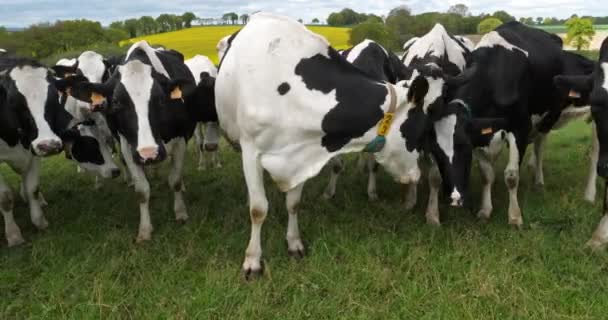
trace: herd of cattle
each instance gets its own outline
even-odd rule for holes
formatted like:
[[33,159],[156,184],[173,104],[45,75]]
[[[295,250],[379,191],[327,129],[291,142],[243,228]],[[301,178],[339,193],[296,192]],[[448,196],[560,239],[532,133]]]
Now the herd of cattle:
[[[174,210],[177,221],[189,219],[184,198],[183,167],[189,138],[196,136],[200,170],[208,166],[222,167],[217,154],[221,135],[241,153],[252,227],[242,271],[249,277],[262,273],[261,228],[269,208],[262,175],[265,170],[285,195],[288,218],[286,238],[290,255],[303,256],[305,250],[298,227],[298,208],[304,184],[329,164],[333,170],[324,197],[333,198],[343,163],[339,155],[358,152],[369,176],[367,189],[370,200],[376,199],[376,173],[380,165],[400,184],[406,185],[406,208],[416,205],[418,183],[423,175],[421,163],[427,163],[430,189],[426,215],[427,223],[440,225],[439,205],[441,193],[453,207],[471,207],[469,180],[473,159],[479,163],[483,185],[479,219],[489,219],[493,209],[491,193],[495,178],[494,163],[504,146],[508,146],[508,163],[503,176],[509,193],[508,222],[518,228],[524,224],[518,200],[519,170],[528,144],[534,144],[532,161],[535,183],[543,185],[543,149],[548,134],[574,118],[592,114],[594,132],[590,174],[585,199],[595,201],[597,175],[608,179],[608,54],[608,40],[602,45],[599,63],[563,50],[560,37],[515,22],[507,23],[484,36],[477,45],[462,37],[450,35],[438,24],[425,36],[407,41],[401,58],[369,39],[347,51],[335,51],[325,39],[289,18],[258,12],[241,31],[221,40],[217,47],[220,58],[219,68],[203,55],[187,60],[179,52],[151,47],[145,40],[134,44],[123,58],[106,58],[89,50],[73,60],[62,60],[50,69],[35,61],[3,54],[0,58],[0,159],[22,176],[21,196],[29,205],[32,223],[41,230],[49,226],[41,208],[47,203],[39,189],[40,159],[63,152],[81,168],[103,178],[118,177],[121,171],[116,159],[121,159],[124,174],[139,196],[140,222],[137,241],[150,240],[153,229],[149,212],[150,187],[144,167],[169,159],[171,167],[167,182],[174,193]],[[0,175],[0,205],[9,247],[25,241],[13,218],[13,194]],[[608,243],[608,214],[602,220],[589,244],[596,249]]]

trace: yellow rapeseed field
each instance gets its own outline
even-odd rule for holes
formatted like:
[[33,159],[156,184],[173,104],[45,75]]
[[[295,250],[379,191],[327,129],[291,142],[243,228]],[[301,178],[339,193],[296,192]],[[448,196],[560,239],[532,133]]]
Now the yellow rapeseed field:
[[[154,45],[160,45],[167,48],[176,50],[184,54],[187,59],[197,54],[207,55],[213,62],[218,63],[217,58],[216,46],[220,39],[239,30],[243,26],[206,26],[204,27],[195,27],[178,31],[140,37],[125,41],[120,45],[127,45],[143,39]],[[343,28],[319,26],[308,26],[312,31],[322,35],[337,49],[343,49],[348,47],[348,43],[350,28]]]

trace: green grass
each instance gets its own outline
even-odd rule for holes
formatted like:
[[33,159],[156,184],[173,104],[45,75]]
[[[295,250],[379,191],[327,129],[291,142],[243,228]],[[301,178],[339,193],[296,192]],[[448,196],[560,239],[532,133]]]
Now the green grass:
[[[242,175],[239,155],[223,148],[224,169],[207,172],[196,172],[194,155],[189,156],[185,175],[190,221],[182,226],[173,221],[172,202],[164,177],[153,178],[151,212],[155,230],[152,241],[141,246],[134,243],[139,217],[136,195],[119,180],[107,182],[102,191],[94,191],[92,177],[76,173],[75,167],[60,157],[44,161],[41,189],[51,205],[45,210],[51,229],[40,233],[33,230],[24,204],[18,204],[15,215],[29,244],[13,249],[0,244],[0,319],[207,319],[251,318],[262,319],[605,319],[608,308],[608,253],[593,254],[583,247],[600,219],[600,207],[582,201],[590,131],[586,124],[579,122],[551,136],[546,159],[546,188],[542,192],[532,185],[530,171],[523,168],[519,197],[526,224],[521,232],[507,226],[507,197],[501,173],[506,161],[500,160],[494,200],[495,211],[489,225],[480,224],[470,212],[441,207],[444,225],[438,229],[424,224],[425,187],[421,189],[418,208],[412,213],[403,212],[399,187],[385,174],[379,175],[379,203],[366,201],[365,176],[355,170],[352,156],[334,201],[320,200],[328,175],[323,174],[307,183],[301,208],[300,227],[309,250],[306,258],[298,262],[288,258],[284,237],[287,219],[283,197],[271,183],[266,183],[271,207],[262,233],[266,274],[262,279],[247,284],[239,273],[249,235],[246,189]],[[18,179],[3,165],[0,171],[16,189]],[[476,175],[472,182],[475,199],[479,199],[479,180]]]
[[[207,55],[213,62],[218,63],[216,47],[219,41],[224,37],[234,33],[242,28],[242,26],[208,26],[204,27],[196,27],[177,31],[147,36],[131,39],[121,44],[126,45],[144,39],[155,45],[161,45],[179,51],[189,58],[197,54]],[[344,28],[321,26],[308,26],[309,29],[326,37],[333,46],[339,49],[343,49],[348,47],[348,41],[350,34],[350,28]]]

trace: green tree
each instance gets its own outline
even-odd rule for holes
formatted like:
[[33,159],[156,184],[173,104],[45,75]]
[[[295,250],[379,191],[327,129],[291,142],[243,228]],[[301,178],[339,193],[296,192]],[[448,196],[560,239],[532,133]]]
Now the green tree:
[[370,23],[384,23],[382,17],[373,14],[369,14],[368,16],[367,14],[367,19],[363,22]]
[[366,22],[357,25],[353,27],[350,34],[349,43],[354,46],[360,43],[366,39],[374,40],[385,47],[390,48],[394,48],[396,44],[394,35],[391,32],[385,25],[381,23],[370,22]]
[[191,12],[185,12],[181,17],[185,27],[187,28],[191,28],[192,26],[192,22],[197,18],[195,14]]
[[496,12],[491,16],[503,22],[504,23],[517,20],[512,16],[510,14],[503,10],[501,10]]
[[471,15],[468,7],[464,4],[457,4],[452,6],[448,9],[448,13],[456,14],[462,17],[466,17]]
[[146,35],[153,34],[157,33],[159,28],[157,22],[153,17],[149,16],[143,16],[138,19],[138,20],[140,32],[141,34]]
[[333,26],[341,26],[345,25],[344,18],[341,13],[331,13],[327,19],[327,21],[328,25]]
[[240,18],[242,23],[243,24],[247,24],[247,23],[249,19],[249,15],[247,14],[242,14]]
[[161,14],[156,18],[156,22],[158,26],[160,32],[167,32],[172,30],[173,24],[173,19],[171,15],[169,14]]
[[504,23],[500,20],[496,18],[487,18],[485,19],[479,23],[478,28],[477,30],[479,34],[485,34],[490,32],[494,30],[499,26],[503,24]]
[[579,51],[582,49],[586,49],[588,48],[595,33],[593,26],[593,22],[591,19],[577,18],[570,18],[565,24],[567,28],[567,35],[565,39],[566,44],[570,45],[574,47]]
[[137,37],[137,33],[139,26],[138,20],[136,19],[129,19],[124,21],[124,30],[129,34],[130,38],[132,38]]
[[406,5],[403,5],[396,7],[391,10],[390,11],[387,19],[391,17],[398,16],[411,16],[411,9]]
[[314,18],[312,21],[313,24],[319,24],[320,22],[318,18]]

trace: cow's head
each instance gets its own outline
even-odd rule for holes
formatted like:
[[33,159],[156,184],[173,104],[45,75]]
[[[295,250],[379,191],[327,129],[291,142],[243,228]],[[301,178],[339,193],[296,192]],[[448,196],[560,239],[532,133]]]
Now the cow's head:
[[571,96],[577,97],[582,96],[589,96],[589,103],[590,101],[592,115],[597,127],[597,136],[600,146],[600,152],[597,167],[598,175],[608,180],[608,47],[607,49],[605,62],[600,62],[592,74],[584,76],[558,76],[554,79],[557,86],[569,90]]
[[444,185],[444,190],[454,206],[462,206],[466,198],[466,193],[473,146],[467,134],[469,126],[470,113],[467,109],[455,104],[448,103],[453,95],[453,91],[471,78],[473,72],[467,72],[455,77],[444,75],[440,69],[432,68],[420,68],[416,70],[408,92],[408,101],[412,106],[408,112],[408,120],[402,125],[401,130],[407,142],[408,150],[426,148],[430,151],[438,165]]
[[90,120],[75,125],[69,130],[65,132],[62,136],[65,145],[66,157],[76,162],[81,168],[94,173],[104,178],[115,178],[120,175],[120,171],[112,156],[113,138],[98,127],[94,120]]
[[23,146],[30,149],[36,156],[49,156],[61,152],[62,146],[60,135],[67,126],[71,118],[60,103],[58,90],[63,90],[64,82],[51,76],[50,70],[34,62],[21,62],[10,69],[0,72],[0,108],[4,109],[4,116],[10,118],[7,122],[18,132],[18,138]]
[[149,65],[137,60],[131,60],[118,67],[110,79],[103,83],[94,83],[82,82],[74,84],[69,91],[72,96],[79,100],[87,102],[109,113],[115,114],[119,134],[125,138],[131,147],[135,161],[141,164],[148,164],[164,160],[166,156],[161,137],[161,130],[166,130],[166,119],[171,116],[169,111],[173,108],[183,107],[186,94],[183,84],[189,84],[192,79],[178,80],[171,80],[158,73]]

